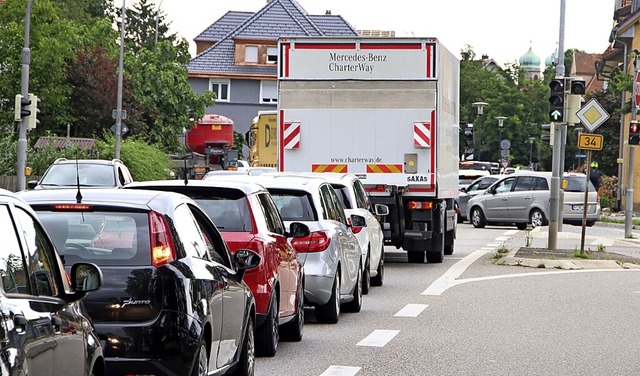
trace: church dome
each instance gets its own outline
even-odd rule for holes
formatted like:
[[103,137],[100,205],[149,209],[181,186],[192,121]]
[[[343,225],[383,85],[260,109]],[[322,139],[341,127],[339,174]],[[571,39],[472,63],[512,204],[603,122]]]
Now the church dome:
[[520,57],[519,62],[520,66],[525,70],[530,69],[540,69],[540,58],[532,51],[531,46],[528,51],[522,56]]

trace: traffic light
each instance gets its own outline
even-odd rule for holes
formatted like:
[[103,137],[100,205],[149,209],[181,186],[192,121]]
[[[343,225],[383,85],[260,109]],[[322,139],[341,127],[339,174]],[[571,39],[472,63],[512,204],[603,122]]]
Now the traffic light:
[[565,96],[564,89],[564,78],[555,78],[557,79],[552,79],[549,85],[550,89],[550,95],[549,99],[550,105],[549,117],[550,121],[555,122],[564,122],[564,100]]
[[27,130],[35,129],[39,122],[38,115],[40,111],[37,106],[40,100],[36,95],[29,93],[29,104],[28,108],[29,114],[27,120]]
[[24,97],[20,94],[16,94],[15,98],[14,113],[14,121],[21,121],[25,117],[29,116],[30,114],[29,106],[31,103],[29,99]]
[[571,94],[583,95],[586,91],[586,84],[585,80],[579,79],[572,79],[571,82],[570,90]]
[[639,145],[640,143],[640,124],[636,121],[631,121],[629,125],[629,135],[628,144],[631,145]]
[[544,142],[549,143],[549,145],[553,145],[554,133],[554,127],[550,124],[545,124],[541,125],[542,132],[550,132],[547,134],[543,134],[541,137],[541,141]]
[[468,124],[464,131],[464,132],[465,139],[467,146],[472,148],[474,145],[474,133],[473,124]]

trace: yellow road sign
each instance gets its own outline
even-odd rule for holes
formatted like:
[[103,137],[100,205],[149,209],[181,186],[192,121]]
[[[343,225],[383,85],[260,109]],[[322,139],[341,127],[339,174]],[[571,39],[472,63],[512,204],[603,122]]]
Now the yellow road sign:
[[580,149],[595,150],[601,150],[603,147],[603,135],[594,134],[580,133],[578,140],[578,146]]

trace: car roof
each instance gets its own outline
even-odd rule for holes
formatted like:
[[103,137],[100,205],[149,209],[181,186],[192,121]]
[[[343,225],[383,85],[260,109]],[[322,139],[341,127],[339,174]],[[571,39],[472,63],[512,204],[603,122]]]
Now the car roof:
[[[176,201],[188,199],[188,197],[177,193],[148,190],[126,190],[111,188],[86,189],[80,191],[82,198],[80,203],[94,204],[98,205],[126,207],[136,209],[149,210],[151,202],[155,200],[162,201]],[[20,197],[31,205],[41,205],[55,203],[77,203],[77,189],[67,188],[69,189],[43,190],[34,190],[17,192]]]
[[[262,192],[266,192],[266,188],[263,186],[255,182],[246,180],[226,180],[227,176],[220,175],[215,178],[209,178],[205,180],[188,180],[186,186],[187,187],[211,187],[220,188],[237,189],[241,191],[246,195]],[[185,181],[175,179],[173,180],[159,180],[139,182],[133,182],[123,187],[127,189],[145,187],[143,188],[152,190],[154,186],[157,187],[185,187]],[[245,177],[248,175],[243,175],[241,176]]]
[[224,179],[247,181],[255,182],[263,186],[268,189],[278,189],[301,190],[309,192],[314,192],[323,184],[330,184],[326,179],[319,177],[311,177],[298,175],[287,173],[266,173],[257,176],[247,175],[248,176],[229,175]]
[[117,160],[92,159],[67,159],[61,158],[51,163],[56,165],[61,164],[92,164],[109,165],[113,165],[117,163],[122,163],[121,161]]
[[321,172],[286,172],[282,173],[275,173],[287,176],[296,176],[318,178],[324,179],[331,183],[341,183],[350,182],[359,178],[354,174],[350,173]]

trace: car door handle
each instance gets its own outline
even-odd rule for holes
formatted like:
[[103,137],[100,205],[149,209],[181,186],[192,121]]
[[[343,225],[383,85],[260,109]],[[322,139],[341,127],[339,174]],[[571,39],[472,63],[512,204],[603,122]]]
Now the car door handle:
[[509,199],[505,197],[501,199],[503,201],[507,201]]

